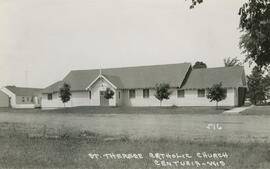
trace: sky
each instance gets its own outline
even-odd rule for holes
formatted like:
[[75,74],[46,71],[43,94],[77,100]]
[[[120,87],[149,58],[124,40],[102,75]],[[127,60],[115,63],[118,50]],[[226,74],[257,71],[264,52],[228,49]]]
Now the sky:
[[[70,70],[85,69],[92,69],[133,66],[177,63],[188,62],[193,64],[197,61],[204,61],[208,67],[217,67],[224,66],[223,61],[224,57],[237,57],[242,61],[244,57],[239,48],[239,40],[241,33],[238,28],[239,22],[238,10],[245,0],[207,0],[193,10],[189,10],[190,0],[184,0],[60,0],[0,0],[0,86],[9,85],[32,87],[45,87],[63,78]],[[245,64],[246,75],[250,72],[250,68]]]

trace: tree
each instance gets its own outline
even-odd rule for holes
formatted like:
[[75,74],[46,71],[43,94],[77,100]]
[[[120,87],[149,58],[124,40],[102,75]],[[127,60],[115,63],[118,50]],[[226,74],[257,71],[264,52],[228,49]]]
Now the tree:
[[255,62],[259,68],[266,67],[270,64],[270,0],[248,0],[248,2],[244,3],[242,7],[239,10],[240,20],[240,24],[239,26],[243,34],[240,39],[240,47],[246,55],[246,61]]
[[207,68],[207,65],[203,62],[198,61],[196,62],[195,63],[193,66],[194,69]]
[[266,91],[266,99],[270,99],[270,75],[269,74],[265,76],[263,82],[264,87]]
[[265,89],[266,93],[266,99],[270,99],[270,75],[269,74],[265,76],[263,80],[263,85]]
[[[267,82],[268,78],[264,78],[263,73],[264,75],[264,71],[257,66],[255,66],[252,71],[251,75],[247,76],[248,93],[248,97],[250,98],[251,103],[255,104],[255,105],[259,103],[263,103],[266,99],[267,89],[266,80]],[[269,84],[268,85],[269,87]]]
[[64,83],[62,87],[61,87],[59,91],[60,95],[61,96],[59,96],[64,104],[64,108],[65,107],[65,103],[69,101],[71,97],[70,85],[66,83]]
[[236,57],[232,58],[228,57],[229,58],[224,58],[223,62],[224,60],[224,66],[226,67],[241,66],[242,64],[241,63]]
[[104,98],[109,99],[113,98],[114,92],[114,91],[109,88],[106,88],[104,95]]
[[225,99],[226,97],[226,89],[224,88],[222,88],[222,82],[221,82],[217,84],[215,84],[210,88],[209,88],[207,96],[208,99],[210,99],[210,102],[215,101],[216,101],[216,108],[218,108],[218,102],[219,102]]
[[160,102],[160,107],[161,105],[163,100],[165,99],[169,99],[169,97],[171,93],[169,90],[170,89],[170,85],[166,83],[159,83],[161,84],[156,84],[155,91],[156,89],[156,93],[155,96]]

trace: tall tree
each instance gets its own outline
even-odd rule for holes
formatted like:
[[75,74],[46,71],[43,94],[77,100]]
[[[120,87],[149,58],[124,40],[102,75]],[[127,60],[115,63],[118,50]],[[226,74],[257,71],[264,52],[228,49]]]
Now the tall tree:
[[226,58],[223,59],[224,63],[225,68],[226,67],[241,66],[242,64],[241,63],[237,58],[237,57],[232,58],[230,57]]
[[60,95],[59,97],[60,97],[64,105],[65,108],[65,103],[69,101],[71,97],[70,85],[68,83],[64,83],[62,87],[61,87],[59,91]]
[[196,62],[195,63],[193,66],[194,69],[207,68],[207,65],[203,62],[198,61]]
[[240,46],[243,50],[246,55],[246,61],[255,62],[260,68],[267,67],[270,63],[270,0],[248,0],[248,2],[244,3],[242,7],[241,7],[239,11],[240,19],[240,24],[239,26],[243,34],[240,40]]
[[226,97],[226,89],[222,87],[222,82],[221,82],[217,84],[215,84],[210,88],[209,88],[207,96],[208,99],[210,99],[210,102],[215,101],[216,101],[216,109],[218,109],[218,102],[219,102],[225,99]]
[[155,90],[156,90],[155,96],[160,102],[160,107],[161,105],[163,100],[165,99],[169,99],[169,97],[171,93],[169,90],[170,89],[170,85],[166,83],[159,83],[161,84],[156,84]]
[[251,102],[256,105],[256,104],[261,103],[263,103],[266,99],[267,90],[267,86],[265,84],[265,80],[263,76],[264,72],[264,71],[257,66],[253,68],[251,75],[247,76],[248,93],[248,97],[249,97]]

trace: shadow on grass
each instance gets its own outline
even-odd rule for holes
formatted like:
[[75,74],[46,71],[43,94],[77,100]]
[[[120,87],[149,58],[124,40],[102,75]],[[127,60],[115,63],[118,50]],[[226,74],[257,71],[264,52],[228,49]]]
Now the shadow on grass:
[[220,106],[217,110],[216,107],[202,107],[198,106],[182,107],[173,106],[165,107],[111,107],[89,106],[81,106],[79,107],[63,108],[46,110],[36,109],[0,109],[0,112],[19,113],[27,113],[38,114],[42,113],[51,114],[49,113],[58,114],[219,114],[223,112],[224,110],[228,110],[232,108],[233,107],[224,107]]

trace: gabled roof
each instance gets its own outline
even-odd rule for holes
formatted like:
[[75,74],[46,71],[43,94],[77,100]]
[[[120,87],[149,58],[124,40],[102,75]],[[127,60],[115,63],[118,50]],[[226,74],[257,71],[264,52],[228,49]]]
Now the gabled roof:
[[182,88],[183,89],[199,89],[208,88],[212,87],[212,85],[217,83],[222,82],[222,86],[227,88],[240,87],[246,87],[245,75],[244,71],[244,67],[240,66],[235,66],[233,67],[222,67],[214,68],[196,69],[192,69],[191,73],[190,74]]
[[[87,90],[92,87],[92,85],[96,83],[98,80],[102,79],[106,81],[115,89],[117,89],[117,87],[109,80],[108,79],[108,78],[101,74],[99,74],[99,75],[95,80],[90,83],[90,85],[85,89]],[[113,80],[115,79],[110,79]]]
[[[197,89],[210,88],[213,84],[217,83],[222,82],[223,86],[227,88],[242,87],[246,87],[244,68],[242,66],[228,67],[211,68],[201,69],[191,69],[191,64],[187,63],[181,63],[177,64],[173,64],[161,65],[150,66],[128,67],[118,68],[102,69],[102,75],[107,79],[115,86],[119,89],[128,89],[149,88],[153,88],[158,83],[169,83],[171,87],[180,87],[183,89]],[[92,70],[74,70],[69,73],[62,81],[59,81],[49,86],[42,91],[42,93],[47,93],[58,92],[60,88],[63,84],[65,82],[71,85],[71,91],[81,91],[85,90],[89,85],[99,77],[100,73],[100,69],[94,69]]]
[[[125,89],[148,88],[153,88],[158,83],[169,83],[173,87],[180,87],[182,84],[191,65],[190,63],[180,63],[176,64],[157,65],[149,66],[127,67],[118,68],[114,68],[102,69],[102,75],[106,78],[119,89]],[[63,79],[61,83],[65,82],[71,85],[71,91],[80,91],[84,90],[98,77],[100,73],[100,69],[94,69],[90,70],[73,70]],[[47,93],[51,91],[58,91],[59,87],[59,82],[55,83],[55,84],[51,85],[43,90],[42,93]]]
[[16,95],[17,96],[35,96],[39,94],[42,89],[40,88],[31,88],[23,87],[9,86],[4,87],[6,88]]
[[[148,66],[128,67],[118,68],[102,69],[102,74],[106,77],[118,88],[122,89],[143,88],[150,88],[154,87],[158,83],[163,83],[161,82],[169,83],[173,87],[180,87],[185,77],[187,72],[191,65],[192,64],[186,63],[180,63],[178,64],[156,65],[152,66]],[[71,85],[71,90],[85,90],[92,81],[96,79],[100,72],[100,70],[96,69],[94,70],[75,70],[70,72],[63,80]]]

